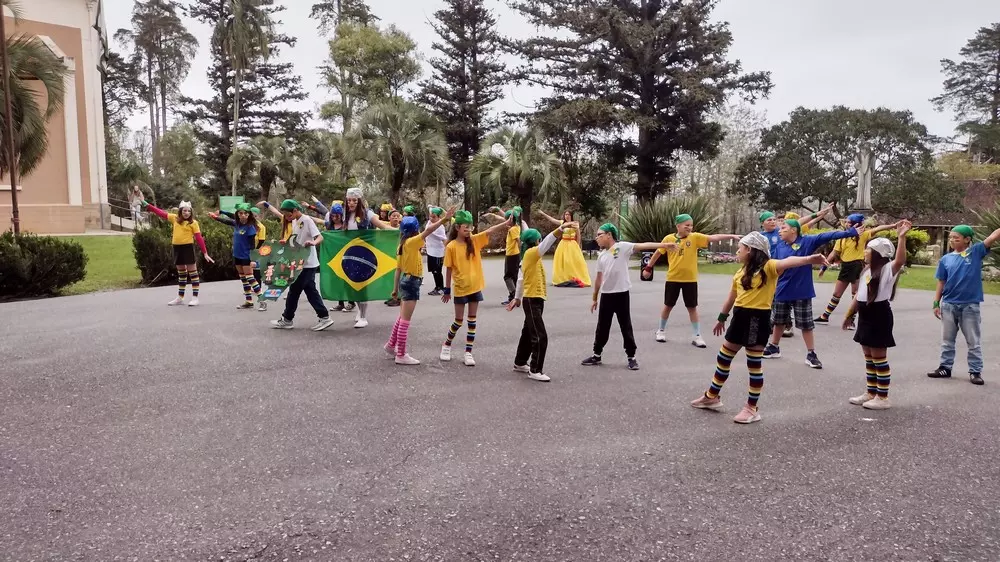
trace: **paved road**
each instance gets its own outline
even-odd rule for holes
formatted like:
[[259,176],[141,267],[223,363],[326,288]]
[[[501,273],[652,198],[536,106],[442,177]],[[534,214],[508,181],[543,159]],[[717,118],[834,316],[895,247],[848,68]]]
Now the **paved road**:
[[[761,402],[762,423],[743,427],[730,422],[746,395],[746,370],[741,358],[734,363],[723,415],[693,410],[686,404],[708,385],[720,339],[708,335],[709,350],[691,348],[682,317],[669,328],[671,343],[652,342],[663,285],[636,282],[633,305],[642,371],[628,372],[614,332],[604,367],[586,370],[578,366],[591,347],[595,318],[587,312],[588,290],[552,289],[545,317],[552,338],[547,369],[554,383],[536,383],[509,372],[522,314],[501,311],[501,262],[488,262],[489,301],[480,315],[476,368],[435,359],[450,318],[450,307],[422,300],[410,337],[420,368],[396,368],[382,358],[380,348],[396,312],[373,304],[369,329],[354,330],[346,314],[326,333],[268,330],[269,314],[234,310],[240,288],[234,283],[204,285],[202,308],[166,308],[172,288],[157,288],[0,305],[0,558],[15,560],[763,560],[986,561],[1000,557],[1000,472],[998,435],[1000,300],[986,303],[987,386],[973,387],[964,376],[933,382],[922,374],[936,364],[938,328],[929,311],[929,293],[901,291],[895,303],[898,349],[891,353],[893,410],[872,413],[846,404],[863,386],[863,364],[849,334],[820,326],[817,349],[827,368],[817,372],[804,367],[801,340],[786,341],[786,358],[765,363],[767,381]],[[729,284],[725,277],[705,276],[701,288],[704,316],[713,317]]]

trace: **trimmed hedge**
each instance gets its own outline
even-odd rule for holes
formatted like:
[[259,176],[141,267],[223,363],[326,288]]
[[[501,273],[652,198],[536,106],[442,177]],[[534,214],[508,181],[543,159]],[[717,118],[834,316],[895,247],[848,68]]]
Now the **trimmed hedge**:
[[83,280],[86,276],[87,257],[82,246],[77,243],[53,237],[24,234],[15,237],[11,231],[0,235],[0,299],[24,298],[54,296],[64,287]]

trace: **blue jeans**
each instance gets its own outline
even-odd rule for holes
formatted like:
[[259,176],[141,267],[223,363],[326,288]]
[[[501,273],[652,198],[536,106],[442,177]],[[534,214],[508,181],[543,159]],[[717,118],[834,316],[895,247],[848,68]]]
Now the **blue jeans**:
[[968,363],[969,371],[973,373],[981,373],[983,368],[983,359],[981,345],[981,315],[979,303],[961,304],[941,303],[942,321],[942,337],[940,366],[950,371],[954,364],[956,353],[956,341],[959,330],[964,334],[968,349]]
[[303,268],[297,278],[288,289],[288,294],[283,315],[286,320],[293,321],[301,293],[305,292],[308,301],[313,308],[320,319],[324,319],[329,317],[329,312],[324,303],[316,286],[315,278],[319,268],[316,267],[312,268]]

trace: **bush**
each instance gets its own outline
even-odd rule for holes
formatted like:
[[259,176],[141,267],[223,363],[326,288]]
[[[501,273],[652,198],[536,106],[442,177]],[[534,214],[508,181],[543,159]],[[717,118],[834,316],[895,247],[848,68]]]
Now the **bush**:
[[675,216],[686,213],[692,216],[694,223],[694,231],[709,235],[718,233],[721,227],[721,217],[713,211],[711,198],[702,196],[664,198],[650,203],[636,205],[630,212],[627,218],[623,217],[620,224],[622,239],[638,242],[658,242],[668,235],[676,233],[674,221]]
[[[981,213],[975,213],[978,218],[978,224],[975,228],[977,240],[983,240],[1000,227],[1000,204],[989,211]],[[995,268],[1000,268],[1000,246],[994,245],[986,260],[986,264],[990,267]],[[947,232],[946,232],[945,247],[942,249],[942,253],[948,253]]]
[[81,244],[52,237],[27,234],[15,236],[10,231],[0,235],[0,299],[52,296],[57,294],[60,289],[83,280],[86,276],[87,257]]
[[[927,231],[919,229],[912,229],[906,234],[907,266],[916,265],[920,265],[921,260],[919,256],[926,248],[930,241],[930,236]],[[898,242],[898,234],[893,230],[880,233],[876,237],[884,237],[889,239],[895,246]]]

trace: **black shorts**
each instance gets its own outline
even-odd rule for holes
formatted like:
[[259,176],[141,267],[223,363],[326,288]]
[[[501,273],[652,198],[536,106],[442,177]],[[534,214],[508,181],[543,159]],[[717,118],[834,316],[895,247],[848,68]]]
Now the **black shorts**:
[[838,281],[853,283],[860,279],[864,266],[864,260],[858,260],[854,261],[841,263],[840,271],[838,277]]
[[668,307],[674,307],[677,303],[679,296],[683,293],[683,300],[686,308],[696,308],[698,305],[698,286],[697,282],[682,282],[666,281],[664,287],[664,305]]
[[859,303],[857,328],[853,340],[863,346],[880,349],[895,347],[895,342],[893,336],[894,318],[889,301],[881,301],[871,304]]
[[184,244],[182,245],[173,245],[173,248],[175,265],[196,265],[196,258],[194,248],[194,244]]
[[484,297],[481,291],[476,292],[468,295],[460,296],[455,296],[453,300],[455,304],[463,305],[473,303],[483,302]]
[[737,344],[747,348],[762,347],[766,346],[771,336],[771,309],[754,309],[735,307],[732,313],[732,318],[725,335],[725,340],[731,343]]
[[237,266],[250,266],[252,262],[252,260],[248,259],[234,258],[234,264]]

